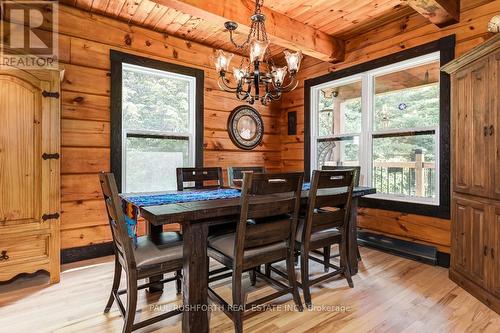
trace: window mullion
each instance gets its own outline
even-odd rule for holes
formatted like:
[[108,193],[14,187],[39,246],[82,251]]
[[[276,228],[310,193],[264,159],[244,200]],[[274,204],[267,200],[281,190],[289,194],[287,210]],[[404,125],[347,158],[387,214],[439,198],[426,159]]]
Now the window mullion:
[[372,140],[373,98],[373,76],[368,74],[363,75],[362,92],[362,97],[363,113],[362,122],[363,143],[360,154],[360,164],[362,168],[362,171],[365,175],[364,185],[369,186],[372,182]]

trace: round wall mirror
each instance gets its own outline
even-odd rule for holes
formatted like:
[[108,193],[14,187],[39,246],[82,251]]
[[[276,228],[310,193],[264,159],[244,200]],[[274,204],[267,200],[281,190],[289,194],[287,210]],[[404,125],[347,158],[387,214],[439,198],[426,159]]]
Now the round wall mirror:
[[242,149],[250,150],[256,147],[262,140],[264,129],[263,122],[261,117],[257,110],[250,106],[243,105],[235,108],[231,113],[228,120],[228,130],[230,138],[236,146]]

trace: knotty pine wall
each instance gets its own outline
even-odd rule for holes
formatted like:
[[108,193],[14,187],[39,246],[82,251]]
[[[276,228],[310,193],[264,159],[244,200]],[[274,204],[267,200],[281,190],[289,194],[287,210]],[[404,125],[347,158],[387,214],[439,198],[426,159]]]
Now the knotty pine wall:
[[[111,240],[105,209],[101,196],[97,172],[110,170],[110,71],[109,50],[115,49],[143,56],[203,69],[205,73],[205,126],[204,137],[205,141],[204,162],[206,166],[220,166],[224,169],[231,165],[263,165],[271,171],[279,171],[281,167],[281,154],[279,120],[279,111],[256,105],[263,118],[265,129],[263,143],[253,151],[243,151],[236,148],[227,135],[226,126],[228,115],[233,108],[241,104],[230,94],[219,91],[216,82],[217,75],[213,67],[211,57],[213,50],[205,46],[126,24],[122,22],[61,5],[59,16],[59,41],[61,66],[65,71],[62,87],[61,153],[61,199],[62,203],[61,234],[62,249],[101,243]],[[132,39],[130,46],[125,43],[125,39]]]
[[[304,93],[303,84],[305,79],[319,76],[327,73],[391,54],[396,52],[432,41],[451,34],[456,34],[457,43],[456,48],[456,57],[482,42],[491,35],[487,31],[487,25],[492,16],[500,14],[500,1],[470,0],[462,0],[460,23],[441,29],[432,24],[422,16],[416,13],[399,20],[388,22],[371,31],[346,40],[346,61],[334,65],[311,58],[305,57],[299,73],[300,83],[298,88],[293,92],[286,94],[281,103],[281,113],[282,171],[289,171],[303,170],[304,156]],[[389,235],[395,237],[433,245],[441,251],[449,253],[450,241],[450,221],[447,220],[377,209],[359,208],[358,225],[368,230]],[[287,112],[297,111],[298,135],[287,136]]]

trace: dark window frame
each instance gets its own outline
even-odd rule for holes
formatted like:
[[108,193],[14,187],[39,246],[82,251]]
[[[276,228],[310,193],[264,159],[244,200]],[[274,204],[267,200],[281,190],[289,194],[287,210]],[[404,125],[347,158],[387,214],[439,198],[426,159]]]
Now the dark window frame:
[[[450,119],[451,85],[450,77],[447,73],[440,71],[440,122],[439,129],[440,133],[439,142],[440,151],[439,160],[440,177],[439,182],[439,206],[433,205],[365,197],[360,199],[360,206],[389,210],[448,219],[450,218],[450,194],[451,190],[450,169]],[[309,180],[311,164],[310,158],[311,140],[310,126],[311,122],[311,87],[324,83],[375,69],[434,52],[440,52],[440,65],[442,66],[454,59],[456,39],[454,34],[429,43],[408,49],[380,58],[314,78],[305,80],[304,87],[304,163],[305,177]]]
[[204,71],[200,69],[188,67],[149,58],[143,57],[114,50],[110,50],[111,72],[111,117],[110,115],[111,129],[110,151],[111,171],[114,173],[119,191],[121,192],[122,182],[122,96],[122,64],[125,63],[180,74],[195,77],[196,81],[195,94],[196,94],[195,115],[195,167],[203,167],[204,124]]

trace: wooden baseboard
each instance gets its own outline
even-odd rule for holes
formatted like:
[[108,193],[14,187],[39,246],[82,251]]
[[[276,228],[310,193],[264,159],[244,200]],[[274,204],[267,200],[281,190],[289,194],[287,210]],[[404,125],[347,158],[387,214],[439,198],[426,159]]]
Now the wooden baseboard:
[[113,244],[111,241],[106,243],[96,244],[87,246],[79,247],[64,249],[61,252],[61,264],[64,264],[84,260],[110,255],[114,254]]
[[452,268],[450,268],[449,273],[450,279],[469,293],[487,306],[494,311],[500,314],[500,299],[491,294],[480,286],[476,284],[467,278],[463,276]]

